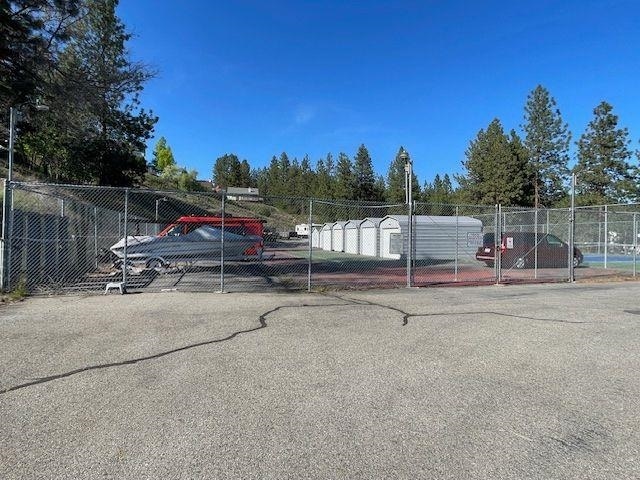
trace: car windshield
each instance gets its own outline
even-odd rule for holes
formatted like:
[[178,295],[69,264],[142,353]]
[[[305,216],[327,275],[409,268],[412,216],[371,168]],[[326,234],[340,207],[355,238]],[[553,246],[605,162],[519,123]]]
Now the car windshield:
[[483,246],[494,246],[495,242],[495,234],[493,233],[485,233],[483,236]]

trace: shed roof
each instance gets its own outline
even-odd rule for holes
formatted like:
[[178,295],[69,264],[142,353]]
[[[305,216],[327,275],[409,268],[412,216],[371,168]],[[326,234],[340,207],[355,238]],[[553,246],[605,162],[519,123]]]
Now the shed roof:
[[[415,220],[416,224],[448,225],[477,226],[477,225],[481,226],[482,222],[478,219],[466,216],[440,216],[420,215],[416,215]],[[379,221],[381,222],[387,219],[394,219],[400,224],[406,224],[408,221],[408,215],[388,215]]]
[[383,217],[367,217],[361,221],[361,225],[362,224],[366,222],[370,222],[376,227],[378,227],[380,223],[383,219]]

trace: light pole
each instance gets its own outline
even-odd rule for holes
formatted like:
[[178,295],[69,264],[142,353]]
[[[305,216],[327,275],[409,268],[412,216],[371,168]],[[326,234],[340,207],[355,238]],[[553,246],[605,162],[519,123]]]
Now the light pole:
[[[0,240],[0,291],[5,291],[9,284],[9,249],[6,243],[11,240],[8,238],[9,228],[9,215],[12,208],[10,190],[13,176],[14,153],[16,133],[16,124],[19,111],[18,107],[11,106],[9,112],[9,134],[8,157],[8,166],[7,177],[4,182],[3,191],[3,203],[1,239]],[[37,111],[45,111],[50,110],[48,106],[37,101],[35,106]]]
[[165,197],[161,197],[163,198],[156,199],[155,202],[155,219],[156,223],[158,222],[159,214],[159,202],[161,201],[166,202],[169,200]]
[[407,241],[407,252],[406,256],[407,262],[407,287],[411,287],[411,267],[413,236],[413,220],[412,197],[412,162],[406,150],[402,149],[399,156],[404,162],[405,180],[405,200],[408,207],[408,221],[407,232],[408,236]]

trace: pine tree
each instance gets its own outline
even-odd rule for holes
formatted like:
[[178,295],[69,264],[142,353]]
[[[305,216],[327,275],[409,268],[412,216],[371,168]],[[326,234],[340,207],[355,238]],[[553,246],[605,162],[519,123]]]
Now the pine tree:
[[3,0],[0,4],[0,104],[2,112],[7,111],[10,106],[15,106],[28,101],[33,101],[43,93],[43,87],[50,81],[49,74],[56,69],[57,57],[64,43],[68,41],[73,32],[72,27],[81,15],[79,7],[81,0]]
[[471,141],[469,147],[465,153],[467,160],[462,162],[467,172],[465,176],[456,177],[464,190],[465,200],[472,203],[487,204],[522,205],[526,200],[526,194],[527,174],[521,162],[514,154],[512,144],[504,133],[501,123],[498,119],[494,119],[485,130],[479,130],[476,139]]
[[352,199],[353,197],[355,183],[354,179],[352,162],[346,154],[341,152],[338,156],[338,159],[336,167],[335,181],[334,196],[337,199]]
[[565,186],[569,180],[568,153],[571,136],[567,124],[563,122],[559,109],[557,109],[555,100],[543,86],[539,85],[529,95],[526,103],[523,129],[525,133],[524,145],[527,149],[530,163],[534,193],[534,206],[550,206],[566,195]]
[[168,145],[165,137],[160,137],[154,148],[153,155],[152,165],[157,171],[162,172],[167,166],[176,164],[171,148]]
[[[385,195],[386,201],[392,203],[405,203],[406,199],[406,173],[405,169],[406,167],[405,160],[400,157],[403,152],[409,155],[401,145],[394,159],[390,165],[387,178],[387,187]],[[416,173],[412,170],[412,200],[419,200],[425,198],[421,193],[420,185]],[[425,183],[425,188],[427,187],[428,183]]]
[[235,154],[226,154],[217,158],[214,164],[212,175],[212,178],[215,185],[221,188],[225,189],[231,186],[235,186],[234,169],[235,164],[240,162]]
[[313,197],[322,200],[327,200],[332,198],[331,177],[325,163],[322,159],[319,159],[316,164],[313,186],[312,187]]
[[577,192],[581,195],[583,203],[625,202],[634,194],[637,187],[634,181],[633,168],[629,163],[631,152],[628,147],[630,142],[627,128],[618,128],[618,116],[612,113],[614,109],[609,103],[602,101],[594,110],[594,119],[589,123],[587,128],[578,141],[578,161],[574,171],[577,176]]
[[313,172],[311,168],[311,162],[309,156],[305,155],[300,163],[300,178],[298,188],[298,196],[303,197],[307,197],[311,195],[313,182]]
[[406,176],[405,167],[405,161],[400,157],[404,149],[401,145],[394,159],[391,163],[388,172],[387,178],[386,201],[390,203],[404,203],[406,199],[405,187],[405,180]]
[[368,151],[363,143],[359,148],[354,158],[353,170],[354,184],[353,199],[357,200],[370,201],[375,200],[375,184],[376,180],[372,165],[372,161]]
[[238,186],[243,187],[249,187],[253,186],[252,182],[251,169],[250,165],[246,159],[245,159],[239,164],[238,181]]
[[47,115],[41,116],[47,149],[46,153],[58,170],[55,174],[69,180],[96,183],[102,185],[125,186],[138,183],[146,172],[146,163],[143,155],[147,140],[151,137],[157,117],[141,108],[139,97],[145,83],[155,75],[148,67],[130,60],[126,46],[131,37],[116,14],[117,0],[85,0],[78,20],[71,29],[72,35],[61,54],[48,98],[51,108]]
[[512,156],[513,167],[520,175],[518,178],[523,182],[522,193],[517,205],[526,206],[535,206],[535,186],[533,169],[530,161],[529,152],[524,145],[523,141],[518,135],[515,130],[511,130],[509,140],[509,144]]

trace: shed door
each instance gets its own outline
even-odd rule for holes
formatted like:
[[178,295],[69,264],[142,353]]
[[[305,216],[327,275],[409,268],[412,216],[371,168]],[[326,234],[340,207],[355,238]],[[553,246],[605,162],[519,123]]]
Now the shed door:
[[325,250],[331,250],[331,240],[332,234],[331,230],[323,230],[322,233],[322,248]]
[[376,244],[377,236],[375,227],[363,227],[361,230],[361,254],[368,256],[376,256]]
[[345,252],[354,254],[358,254],[357,237],[357,232],[358,232],[357,228],[350,228],[345,230]]
[[333,250],[339,252],[345,251],[344,250],[344,230],[342,229],[334,229],[333,232]]

